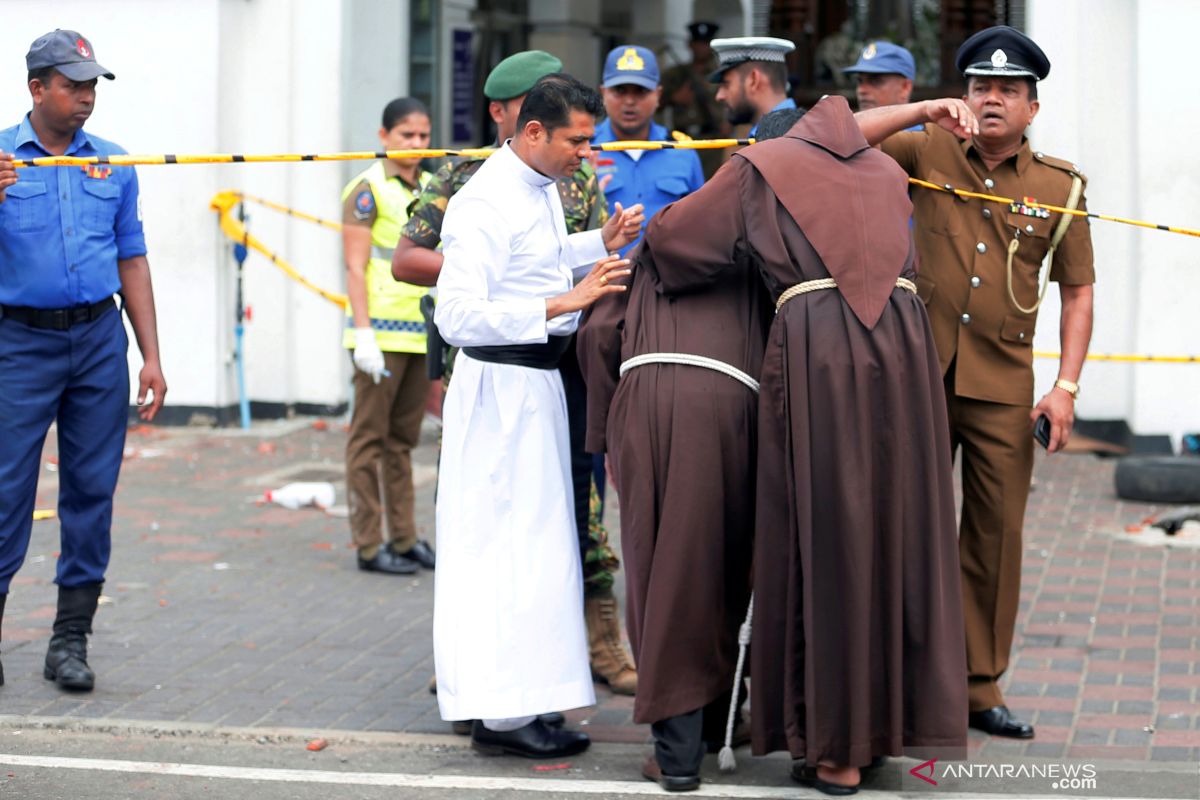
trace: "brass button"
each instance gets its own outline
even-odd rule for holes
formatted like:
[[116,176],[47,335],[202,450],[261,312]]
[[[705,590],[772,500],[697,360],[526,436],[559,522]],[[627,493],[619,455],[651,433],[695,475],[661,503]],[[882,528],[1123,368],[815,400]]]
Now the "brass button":
[[970,284],[972,288],[978,288],[981,284],[981,279],[977,276],[972,276],[970,280]]
[[991,209],[985,208],[982,211],[983,219],[990,219],[992,215]]
[[979,242],[976,247],[977,252],[981,254],[986,254],[987,250],[987,246],[985,243]]
[[970,324],[971,320],[971,317],[969,313],[964,313],[961,317],[961,322],[965,325]]
[[990,189],[994,188],[994,181],[991,178],[985,179],[984,184],[986,188]]

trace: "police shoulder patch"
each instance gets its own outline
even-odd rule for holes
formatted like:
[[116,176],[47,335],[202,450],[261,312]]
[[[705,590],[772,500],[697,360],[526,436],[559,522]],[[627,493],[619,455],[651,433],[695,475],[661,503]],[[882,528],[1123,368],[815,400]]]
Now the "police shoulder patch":
[[367,220],[375,211],[376,206],[373,194],[369,188],[364,188],[357,193],[354,200],[354,205],[353,212],[355,217],[360,220]]

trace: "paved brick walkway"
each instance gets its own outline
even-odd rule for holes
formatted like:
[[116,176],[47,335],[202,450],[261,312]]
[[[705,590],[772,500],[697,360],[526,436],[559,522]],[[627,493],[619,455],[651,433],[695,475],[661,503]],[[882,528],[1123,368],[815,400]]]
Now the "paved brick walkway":
[[[296,479],[331,479],[340,490],[345,433],[340,420],[302,420],[259,426],[250,432],[139,428],[132,431],[116,509],[114,555],[91,654],[100,682],[92,695],[65,695],[41,677],[41,662],[54,613],[57,522],[37,522],[28,561],[14,583],[3,627],[3,659],[8,683],[0,691],[0,713],[262,726],[446,733],[430,693],[432,579],[371,575],[356,570],[345,521],[310,509],[290,511],[253,502],[263,490]],[[1200,550],[1143,547],[1121,534],[1158,509],[1116,501],[1112,491],[1112,462],[1081,455],[1039,457],[1028,515],[1021,612],[1013,666],[1006,681],[1010,706],[1037,724],[1038,738],[1028,743],[972,738],[982,758],[1030,757],[1187,761],[1200,757]],[[648,730],[631,723],[632,702],[598,688],[598,707],[571,715],[599,741],[647,742]],[[431,537],[435,431],[430,428],[416,457],[421,536]],[[57,490],[50,441],[38,507],[52,507]]]

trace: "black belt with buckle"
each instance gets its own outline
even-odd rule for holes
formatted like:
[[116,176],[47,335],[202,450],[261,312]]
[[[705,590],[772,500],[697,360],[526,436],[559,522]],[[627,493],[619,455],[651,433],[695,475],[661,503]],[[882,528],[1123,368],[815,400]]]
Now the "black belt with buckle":
[[75,325],[94,321],[116,305],[111,296],[94,304],[55,309],[46,309],[17,306],[0,306],[0,317],[11,319],[33,328],[64,331]]

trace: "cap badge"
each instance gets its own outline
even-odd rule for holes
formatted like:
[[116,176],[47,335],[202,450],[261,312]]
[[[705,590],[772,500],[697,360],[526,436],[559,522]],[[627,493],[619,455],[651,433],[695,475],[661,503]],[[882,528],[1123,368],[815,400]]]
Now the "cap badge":
[[861,57],[865,60],[869,60],[875,57],[877,53],[877,48],[875,43],[870,43],[863,51]]
[[91,52],[86,43],[82,38],[78,38],[76,44],[76,49],[79,55],[85,58],[91,58]]
[[642,71],[645,67],[645,61],[640,57],[635,49],[631,47],[626,49],[621,57],[617,61],[616,68],[621,71]]
[[992,55],[990,60],[993,67],[998,69],[1002,69],[1006,67],[1008,62],[1007,54],[1001,49],[996,49]]

